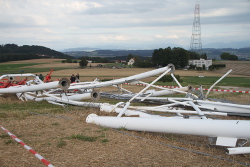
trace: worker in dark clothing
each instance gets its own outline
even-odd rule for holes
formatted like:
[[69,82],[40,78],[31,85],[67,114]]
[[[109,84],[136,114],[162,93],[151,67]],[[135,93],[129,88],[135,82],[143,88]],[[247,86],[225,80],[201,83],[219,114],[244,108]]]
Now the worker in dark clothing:
[[71,83],[75,82],[76,78],[74,74],[72,74],[72,76],[70,78]]
[[44,80],[44,76],[41,74],[40,73],[39,78],[42,82]]

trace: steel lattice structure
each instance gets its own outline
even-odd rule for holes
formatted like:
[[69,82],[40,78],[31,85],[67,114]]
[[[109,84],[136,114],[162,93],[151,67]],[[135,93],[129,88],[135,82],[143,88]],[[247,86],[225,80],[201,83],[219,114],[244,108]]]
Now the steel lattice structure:
[[200,8],[199,4],[197,4],[195,5],[194,16],[192,32],[190,48],[190,50],[196,52],[200,54],[202,53],[202,48],[201,35],[200,18]]

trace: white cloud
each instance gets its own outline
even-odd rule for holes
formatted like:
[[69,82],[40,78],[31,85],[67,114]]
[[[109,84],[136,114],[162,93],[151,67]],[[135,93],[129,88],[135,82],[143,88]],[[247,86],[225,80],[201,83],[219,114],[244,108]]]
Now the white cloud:
[[[146,42],[154,44],[160,41],[162,43],[166,42],[173,43],[185,46],[189,46],[193,23],[195,2],[180,0],[173,1],[171,0],[158,0],[154,1],[144,0],[83,0],[44,0],[40,1],[28,0],[0,0],[0,34],[2,43],[17,42],[17,44],[32,44],[33,39],[38,39],[41,44],[48,47],[52,46],[56,49],[65,49],[60,47],[70,45],[69,47],[84,45],[100,45],[104,44],[117,45],[135,45]],[[210,1],[200,0],[200,11],[202,42],[208,43],[215,41],[222,41],[244,40],[249,39],[250,34],[249,30],[250,24],[249,20],[250,12],[250,2],[247,0],[223,0],[219,1],[211,0]],[[63,46],[61,41],[66,42]]]
[[68,11],[73,12],[83,12],[91,8],[97,8],[103,6],[100,4],[95,2],[79,1],[66,1],[66,3],[63,3],[59,5],[63,8],[61,9],[65,10],[67,13]]
[[103,35],[99,36],[100,39],[106,42],[121,41],[125,41],[129,40],[129,37],[127,36],[122,35],[112,36],[106,36]]
[[155,35],[156,38],[162,38],[171,39],[175,39],[180,38],[176,35],[171,35],[167,36],[159,35]]

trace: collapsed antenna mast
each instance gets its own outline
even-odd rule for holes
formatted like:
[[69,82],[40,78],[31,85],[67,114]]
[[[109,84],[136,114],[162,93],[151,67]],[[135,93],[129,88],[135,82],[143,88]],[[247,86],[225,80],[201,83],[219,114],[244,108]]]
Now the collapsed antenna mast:
[[190,48],[191,51],[196,52],[200,54],[202,53],[202,48],[201,35],[200,18],[200,10],[199,3],[196,3],[195,5],[194,16],[192,32]]

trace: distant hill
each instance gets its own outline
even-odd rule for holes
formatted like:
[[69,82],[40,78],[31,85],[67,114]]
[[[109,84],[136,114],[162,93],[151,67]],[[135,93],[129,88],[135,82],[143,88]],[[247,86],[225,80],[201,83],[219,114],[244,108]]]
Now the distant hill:
[[77,58],[80,57],[87,57],[85,56],[92,57],[111,57],[126,56],[130,54],[137,55],[143,57],[151,57],[154,50],[97,50],[93,51],[76,51],[64,52],[64,53]]
[[207,44],[203,45],[204,48],[218,48],[216,49],[221,48],[241,48],[250,47],[250,40],[245,40],[243,41],[232,41],[228,42],[230,41],[226,42],[227,41],[223,42],[214,42]]
[[[154,51],[155,50],[94,50],[86,51],[80,50],[82,51],[77,50],[71,51],[73,50],[65,52],[64,53],[77,58],[80,57],[111,57],[126,56],[129,54],[137,55],[141,57],[151,57]],[[250,59],[250,47],[245,47],[247,48],[241,48],[237,49],[231,48],[221,48],[217,49],[213,48],[203,48],[203,52],[207,54],[208,59],[213,59],[220,60],[220,56],[223,52],[227,52],[231,54],[233,54],[239,57],[239,60],[245,60]]]
[[75,58],[71,56],[42,46],[38,46],[34,45],[31,46],[27,45],[19,46],[15,44],[6,44],[4,45],[0,45],[0,62],[3,62],[17,60],[25,60],[29,59],[46,58],[46,57],[49,58],[49,57],[54,58],[60,58],[64,59],[71,58]]
[[206,53],[209,59],[213,59],[220,60],[220,55],[225,52],[232,54],[233,54],[239,57],[239,60],[249,60],[250,58],[250,47],[244,47],[246,48],[241,48],[237,49],[233,48],[221,48],[217,49],[213,48],[204,48],[202,49],[204,53]]

